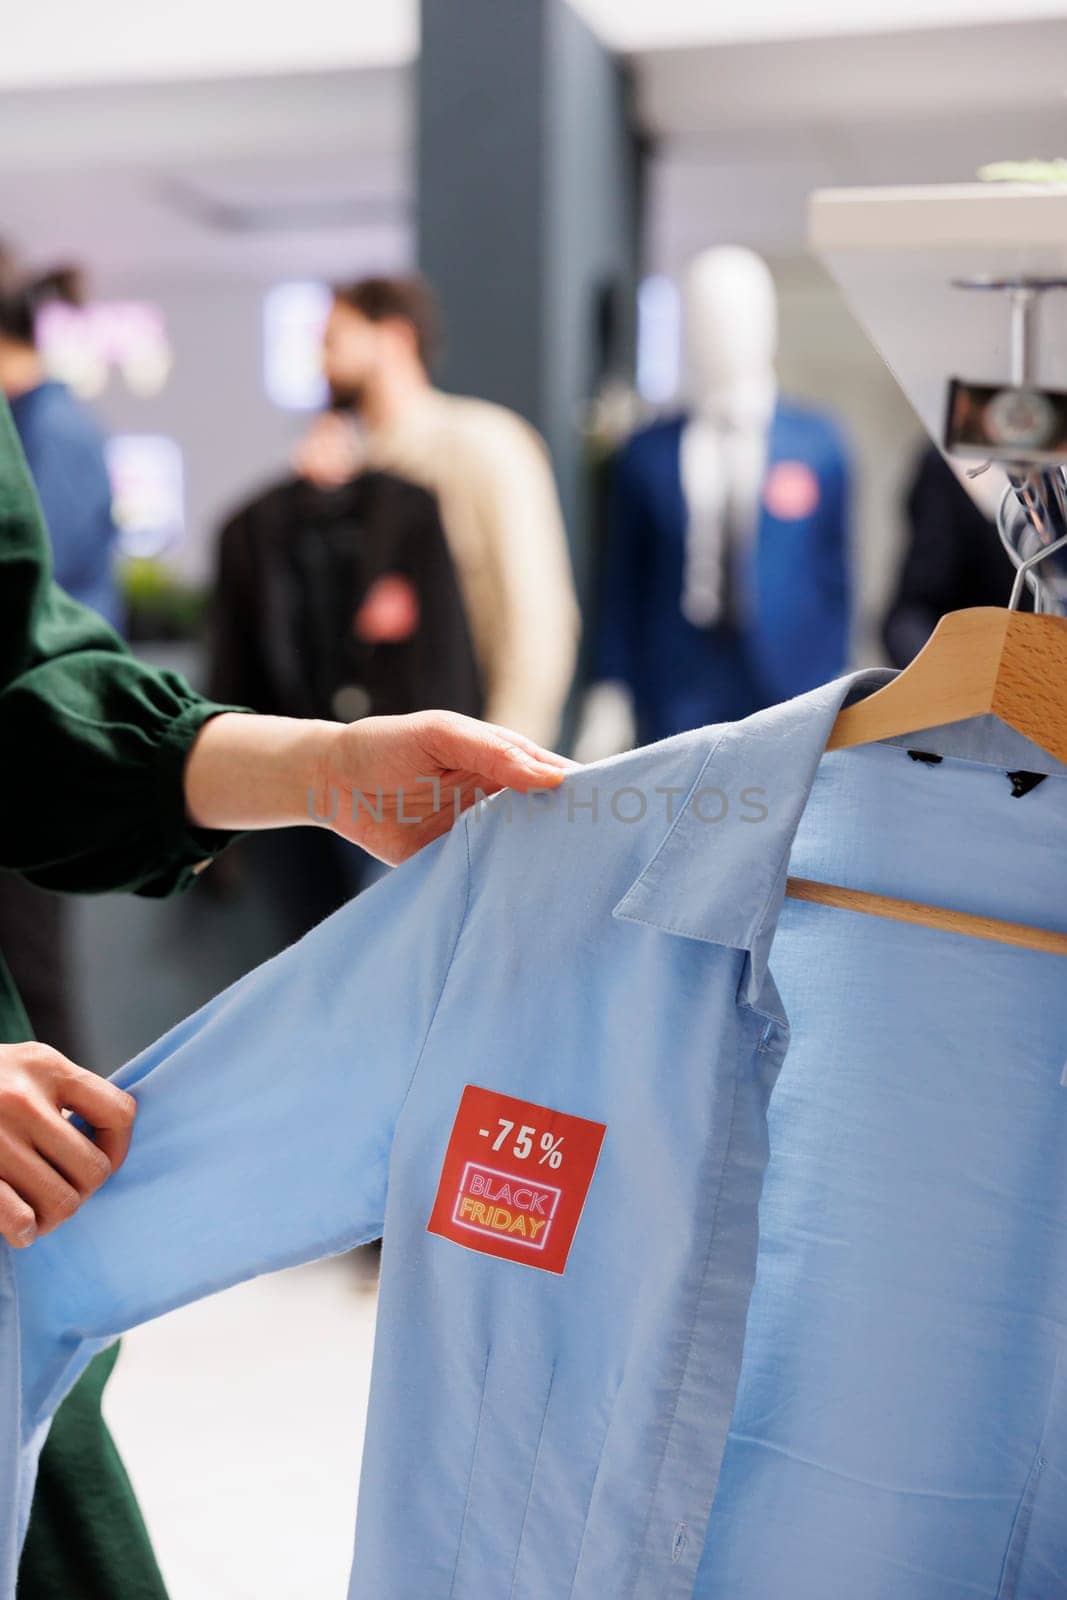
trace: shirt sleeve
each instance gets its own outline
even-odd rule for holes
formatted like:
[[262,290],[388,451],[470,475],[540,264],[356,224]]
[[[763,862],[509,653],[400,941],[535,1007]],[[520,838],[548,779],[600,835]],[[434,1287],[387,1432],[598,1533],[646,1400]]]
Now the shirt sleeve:
[[349,1249],[382,1233],[393,1134],[435,1016],[463,925],[468,895],[469,860],[466,821],[330,918],[296,945],[244,978],[121,1070],[114,1080],[136,1095],[138,1111],[131,1151],[125,1164],[70,1222],[13,1257],[20,1311],[25,1437],[37,1432],[93,1355],[125,1330],[168,1310],[254,1276]]
[[201,698],[175,673],[155,670],[134,659],[108,624],[67,597],[53,582],[47,539],[38,502],[6,403],[0,398],[0,747],[5,751],[4,781],[0,788],[0,867],[14,870],[45,888],[89,892],[126,888],[159,895],[184,885],[195,866],[224,847],[230,836],[188,827],[184,811],[183,772],[188,749],[204,721],[225,708]]

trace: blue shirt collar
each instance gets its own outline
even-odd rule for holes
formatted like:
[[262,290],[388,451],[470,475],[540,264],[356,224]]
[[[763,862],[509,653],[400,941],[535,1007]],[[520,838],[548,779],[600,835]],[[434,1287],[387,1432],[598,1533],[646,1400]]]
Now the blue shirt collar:
[[867,669],[830,682],[809,693],[722,728],[708,730],[711,743],[697,776],[656,853],[613,910],[617,918],[647,925],[680,936],[750,952],[750,998],[759,990],[784,893],[791,847],[835,719],[841,707],[874,691],[896,676],[890,669]]

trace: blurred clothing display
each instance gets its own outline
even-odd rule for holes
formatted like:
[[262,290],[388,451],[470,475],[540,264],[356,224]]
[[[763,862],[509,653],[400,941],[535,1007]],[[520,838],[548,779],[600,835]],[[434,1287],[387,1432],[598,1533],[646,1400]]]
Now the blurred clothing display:
[[[779,401],[764,446],[753,433],[723,432],[723,452],[729,483],[755,486],[709,529],[694,528],[695,514],[684,490],[683,465],[687,418],[674,418],[642,431],[623,449],[614,468],[608,544],[605,554],[593,663],[594,680],[624,684],[633,698],[642,743],[710,723],[734,719],[805,691],[838,674],[847,659],[849,616],[847,564],[849,475],[847,456],[835,423],[818,412]],[[695,559],[691,548],[694,537],[702,547]]]
[[743,247],[719,246],[699,254],[688,269],[684,288],[691,404],[685,414],[641,430],[621,451],[613,470],[591,675],[576,752],[582,760],[600,759],[633,742],[651,742],[706,723],[737,719],[839,674],[847,661],[849,625],[849,473],[846,446],[830,418],[779,398],[775,366],[778,331],[777,293],[763,258]]
[[[941,616],[951,611],[982,606],[1005,606],[1013,578],[1012,564],[1000,541],[995,524],[968,493],[938,449],[931,445],[922,450],[906,499],[907,544],[894,595],[883,624],[883,638],[889,658],[896,667],[906,667],[929,638]],[[1022,609],[1032,609],[1032,595],[1024,588]]]
[[575,664],[579,622],[562,515],[547,449],[535,431],[518,416],[497,405],[427,389],[410,400],[399,417],[385,428],[367,430],[369,462],[420,484],[435,493],[464,596],[486,692],[485,717],[543,743],[555,738]]
[[104,436],[86,407],[60,382],[47,381],[10,399],[11,412],[40,498],[51,543],[55,580],[75,599],[91,607],[115,627],[121,627],[124,617],[114,569],[117,531],[112,514],[111,486],[105,457]]
[[[266,714],[348,721],[367,716],[444,709],[480,717],[483,696],[461,594],[433,495],[387,472],[364,471],[331,489],[291,478],[259,495],[228,522],[221,533],[211,635],[208,689],[215,698]],[[297,939],[381,874],[381,865],[329,831],[296,828],[262,840],[244,840],[219,868],[214,889],[232,888],[249,862],[268,885],[287,943]]]
[[433,497],[419,487],[383,472],[365,472],[332,491],[293,478],[266,491],[237,513],[222,530],[214,604],[209,682],[212,695],[268,714],[350,721],[365,715],[400,714],[438,707],[479,717],[483,699],[461,596]]

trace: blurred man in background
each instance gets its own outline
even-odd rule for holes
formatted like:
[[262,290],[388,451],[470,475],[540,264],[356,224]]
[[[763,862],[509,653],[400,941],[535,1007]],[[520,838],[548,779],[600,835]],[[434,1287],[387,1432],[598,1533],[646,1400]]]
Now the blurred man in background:
[[51,541],[54,579],[75,599],[93,609],[115,627],[122,625],[122,609],[113,566],[117,533],[111,510],[111,488],[105,456],[104,437],[92,414],[64,384],[49,378],[35,342],[38,312],[52,300],[79,306],[83,298],[80,274],[69,267],[38,275],[25,273],[14,254],[0,245],[0,388],[5,394],[41,501]]
[[302,475],[323,487],[338,486],[353,475],[360,453],[347,412],[359,419],[368,464],[426,487],[436,497],[465,603],[486,696],[485,715],[530,737],[554,740],[574,669],[579,623],[561,510],[547,452],[538,434],[516,414],[493,404],[445,394],[433,387],[430,376],[438,344],[438,311],[428,287],[418,278],[372,277],[336,288],[325,337],[324,367],[336,407],[314,426],[297,461]]
[[[483,697],[462,599],[434,496],[421,487],[385,472],[367,470],[348,452],[348,479],[326,486],[292,474],[257,495],[229,519],[221,532],[211,631],[208,690],[220,702],[245,705],[262,714],[352,722],[369,715],[402,715],[433,708],[480,716]],[[375,866],[358,849],[321,830],[294,830],[270,841],[257,868],[268,884],[283,946],[300,937],[378,875]],[[254,839],[234,849],[218,878],[233,887],[241,857],[260,848]]]

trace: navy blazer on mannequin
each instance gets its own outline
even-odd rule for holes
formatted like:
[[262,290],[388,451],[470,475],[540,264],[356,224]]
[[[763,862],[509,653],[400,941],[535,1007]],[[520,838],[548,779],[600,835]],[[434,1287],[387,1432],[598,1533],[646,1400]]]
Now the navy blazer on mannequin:
[[847,453],[839,429],[825,414],[781,401],[773,417],[757,528],[748,546],[744,590],[752,599],[741,627],[694,627],[681,612],[688,514],[681,477],[681,442],[686,419],[682,415],[641,430],[622,448],[613,469],[612,498],[592,670],[595,681],[622,681],[633,694],[642,743],[706,724],[742,718],[761,708],[807,691],[842,672],[848,656],[849,604],[848,563],[849,477]]

